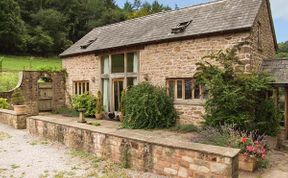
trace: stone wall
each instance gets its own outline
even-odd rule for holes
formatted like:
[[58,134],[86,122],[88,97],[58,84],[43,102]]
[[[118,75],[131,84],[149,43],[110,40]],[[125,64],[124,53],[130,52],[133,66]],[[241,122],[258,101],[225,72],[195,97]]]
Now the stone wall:
[[239,150],[228,148],[205,145],[194,143],[185,143],[177,145],[172,145],[166,142],[159,142],[152,140],[140,139],[139,134],[136,140],[131,132],[131,136],[124,136],[120,133],[114,134],[109,133],[95,129],[88,128],[78,124],[77,126],[69,122],[64,124],[51,119],[46,121],[44,117],[42,120],[40,116],[27,118],[27,128],[30,134],[32,134],[50,139],[54,141],[58,141],[71,148],[83,150],[93,153],[102,158],[111,160],[116,163],[120,163],[134,170],[154,172],[154,173],[173,177],[177,178],[200,177],[229,178],[234,178],[238,177],[239,156],[238,158]]
[[13,127],[17,129],[26,129],[26,119],[27,115],[18,115],[13,111],[12,110],[0,109],[0,122],[4,124],[6,124]]
[[[251,58],[252,60],[250,62],[253,69],[259,70],[260,67],[263,60],[267,60],[268,59],[270,60],[275,58],[276,50],[276,49],[273,36],[273,29],[274,27],[270,25],[273,24],[273,20],[269,11],[267,0],[263,0],[263,2],[260,8],[260,10],[253,26],[251,34],[249,39],[252,44],[251,47]],[[261,29],[260,38],[262,45],[263,46],[259,48],[258,41],[258,23],[262,24],[261,25]]]
[[101,83],[100,72],[101,74],[100,67],[100,57],[93,55],[95,54],[89,54],[91,55],[87,55],[74,57],[67,58],[63,60],[62,61],[63,68],[66,69],[68,75],[66,79],[66,89],[68,93],[66,95],[66,99],[67,103],[65,104],[69,104],[69,96],[73,95],[73,81],[89,81],[90,91],[92,94],[96,95],[96,93],[100,88]]
[[33,115],[37,115],[39,111],[38,110],[39,93],[38,80],[45,74],[47,74],[52,80],[52,90],[53,94],[52,101],[52,110],[54,110],[62,107],[65,106],[65,72],[60,72],[38,71],[23,71],[21,74],[20,80],[18,86],[13,90],[6,92],[0,92],[0,97],[8,99],[10,101],[13,92],[16,88],[20,88],[22,92],[25,99],[25,103],[27,106],[27,110],[28,114]]

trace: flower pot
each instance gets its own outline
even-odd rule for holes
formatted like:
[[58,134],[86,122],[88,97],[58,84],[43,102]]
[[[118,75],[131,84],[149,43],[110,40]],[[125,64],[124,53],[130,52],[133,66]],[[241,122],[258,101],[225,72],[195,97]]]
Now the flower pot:
[[239,160],[239,169],[244,171],[253,172],[255,171],[256,167],[256,159],[252,158],[245,159],[243,155],[240,155]]
[[102,120],[103,118],[103,114],[101,113],[102,114],[97,114],[96,112],[95,116],[97,120]]
[[27,114],[27,106],[25,105],[14,105],[13,107],[16,114],[18,115],[22,115]]

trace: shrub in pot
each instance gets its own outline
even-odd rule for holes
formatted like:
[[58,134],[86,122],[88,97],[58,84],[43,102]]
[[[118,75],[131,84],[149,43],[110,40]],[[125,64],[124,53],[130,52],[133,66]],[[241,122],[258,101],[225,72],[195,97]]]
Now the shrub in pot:
[[97,92],[96,103],[96,111],[95,116],[97,120],[102,120],[103,118],[103,108],[102,99],[102,95],[100,91]]
[[72,99],[72,106],[76,111],[83,110],[85,107],[85,116],[89,117],[93,117],[95,115],[96,105],[96,97],[92,95],[88,94],[90,93],[85,93],[85,94],[74,96]]
[[16,91],[15,89],[12,95],[11,102],[13,106],[14,110],[16,113],[17,114],[26,114],[27,107],[28,106],[24,105],[25,101],[24,97],[20,89],[16,89]]

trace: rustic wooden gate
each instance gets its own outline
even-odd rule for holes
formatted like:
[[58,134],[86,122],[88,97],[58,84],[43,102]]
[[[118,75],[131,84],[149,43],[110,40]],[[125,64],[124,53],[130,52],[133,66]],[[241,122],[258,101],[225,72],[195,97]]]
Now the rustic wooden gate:
[[52,103],[53,93],[52,86],[52,82],[47,82],[43,83],[38,83],[39,92],[39,96],[38,105],[39,112],[43,112],[52,111]]

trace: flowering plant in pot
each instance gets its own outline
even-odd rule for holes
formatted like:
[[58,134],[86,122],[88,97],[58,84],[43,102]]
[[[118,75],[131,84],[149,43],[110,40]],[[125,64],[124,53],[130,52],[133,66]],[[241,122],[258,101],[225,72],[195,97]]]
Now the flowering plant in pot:
[[[252,137],[254,136],[242,136],[241,140],[239,145],[241,150],[240,165],[239,163],[240,169],[252,172],[256,169],[257,162],[259,162],[265,160],[267,155],[268,147],[264,142],[263,137],[256,139]],[[254,133],[250,134],[253,135],[253,134]]]
[[102,95],[100,91],[97,92],[96,101],[96,109],[95,116],[97,120],[102,120],[103,118],[103,106],[102,101],[103,103],[102,99]]
[[23,104],[26,102],[25,101],[24,97],[20,89],[16,89],[16,91],[15,89],[12,95],[11,102],[13,106],[14,110],[16,113],[16,114],[20,115],[22,114],[26,114],[26,110],[27,106]]

